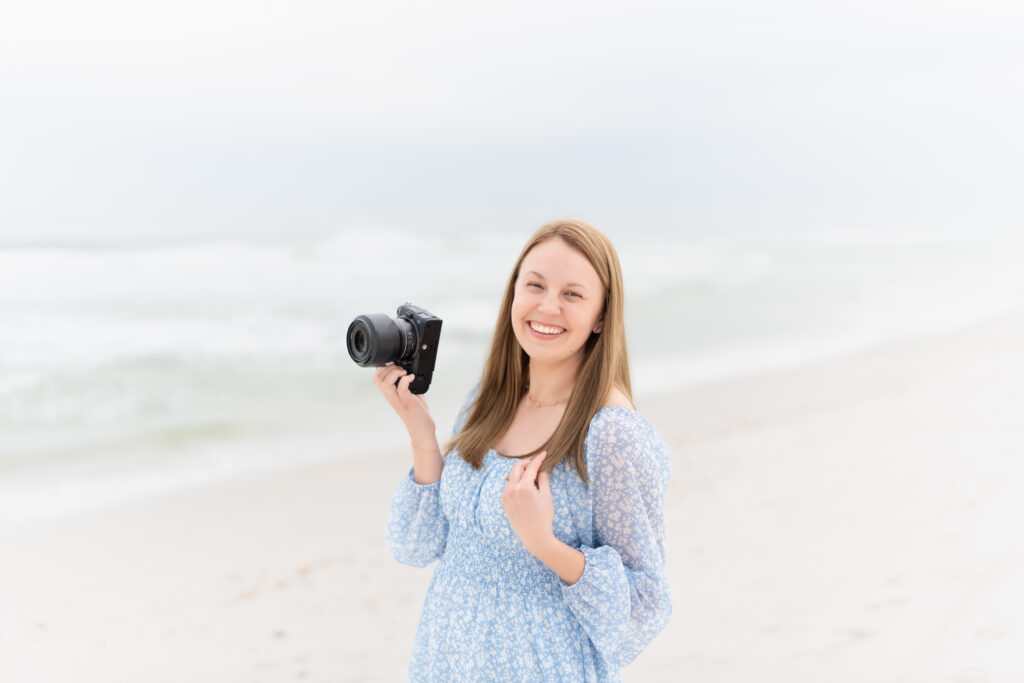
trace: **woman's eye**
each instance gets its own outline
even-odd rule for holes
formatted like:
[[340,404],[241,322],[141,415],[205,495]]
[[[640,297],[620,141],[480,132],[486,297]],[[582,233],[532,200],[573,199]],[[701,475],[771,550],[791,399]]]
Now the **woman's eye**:
[[[530,288],[532,287],[542,291],[543,287],[540,283],[533,282],[529,282],[526,287]],[[582,298],[580,294],[574,291],[567,291],[566,294],[571,297]]]

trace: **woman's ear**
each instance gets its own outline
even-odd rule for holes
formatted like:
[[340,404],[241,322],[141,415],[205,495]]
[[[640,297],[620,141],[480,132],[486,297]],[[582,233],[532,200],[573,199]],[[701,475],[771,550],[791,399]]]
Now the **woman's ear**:
[[596,324],[593,330],[594,333],[600,333],[603,328],[603,319],[599,319]]

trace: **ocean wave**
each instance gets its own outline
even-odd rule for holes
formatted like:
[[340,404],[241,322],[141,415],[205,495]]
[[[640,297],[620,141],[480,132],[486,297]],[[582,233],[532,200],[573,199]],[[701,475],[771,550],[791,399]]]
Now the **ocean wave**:
[[[315,457],[330,457],[341,433],[350,444],[388,443],[397,430],[370,382],[370,371],[353,366],[345,349],[345,329],[356,314],[393,311],[410,300],[443,317],[444,326],[430,402],[440,415],[453,416],[464,391],[479,376],[508,272],[522,244],[518,237],[485,233],[457,236],[349,229],[321,241],[290,244],[221,243],[109,249],[0,248],[0,472],[25,477],[74,462],[96,461],[103,453],[131,454],[134,473],[173,472],[176,463],[203,472],[202,452],[223,471],[244,471],[256,461],[287,462],[288,457],[269,455],[268,438],[280,454],[309,435],[332,435],[306,444]],[[1023,242],[970,235],[892,239],[844,235],[761,239],[754,237],[653,238],[648,236],[617,238],[626,286],[627,324],[636,393],[663,391],[734,374],[799,363],[893,339],[941,331],[1024,305]],[[227,468],[209,449],[228,454],[238,462]]]

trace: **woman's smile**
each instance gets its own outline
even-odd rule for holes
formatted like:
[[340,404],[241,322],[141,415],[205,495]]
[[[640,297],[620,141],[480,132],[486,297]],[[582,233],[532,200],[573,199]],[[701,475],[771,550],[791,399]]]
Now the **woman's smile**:
[[528,325],[534,337],[547,340],[554,339],[558,337],[566,331],[563,327],[544,325],[531,320]]
[[538,244],[529,250],[522,259],[513,287],[513,299],[510,312],[513,333],[522,349],[531,360],[534,369],[539,366],[556,366],[564,363],[577,364],[582,360],[583,350],[589,339],[600,327],[604,294],[604,287],[593,265],[583,253],[560,238],[553,238]]

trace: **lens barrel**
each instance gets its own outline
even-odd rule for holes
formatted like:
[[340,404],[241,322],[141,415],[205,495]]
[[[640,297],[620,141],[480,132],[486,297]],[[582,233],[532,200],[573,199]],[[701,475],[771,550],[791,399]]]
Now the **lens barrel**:
[[394,319],[384,314],[370,314],[357,316],[350,325],[347,332],[347,345],[350,356],[354,362],[363,367],[374,366],[382,366],[390,362],[398,363],[412,357],[416,347],[416,335],[413,325],[403,318]]

